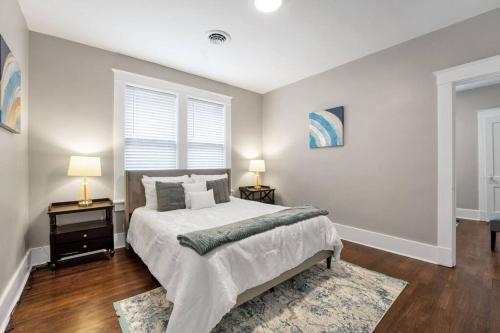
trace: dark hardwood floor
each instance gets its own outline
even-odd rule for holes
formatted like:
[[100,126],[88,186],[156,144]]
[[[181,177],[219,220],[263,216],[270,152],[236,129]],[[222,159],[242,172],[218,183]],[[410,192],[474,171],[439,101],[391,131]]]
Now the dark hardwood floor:
[[[409,284],[377,327],[376,332],[500,332],[500,240],[497,254],[490,251],[489,225],[483,222],[465,221],[459,225],[457,232],[457,268],[450,269],[351,243],[345,242],[342,259],[382,273],[408,281]],[[55,273],[45,269],[34,272],[30,280],[30,287],[26,288],[11,320],[10,332],[121,332],[111,303],[149,290],[158,286],[139,259],[122,249],[117,251],[113,260],[100,260],[61,268]]]

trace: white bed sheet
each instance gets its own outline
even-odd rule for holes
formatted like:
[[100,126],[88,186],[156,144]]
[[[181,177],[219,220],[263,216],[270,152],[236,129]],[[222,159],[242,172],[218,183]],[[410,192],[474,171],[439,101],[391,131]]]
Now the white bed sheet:
[[168,300],[174,303],[173,309],[166,333],[209,332],[236,303],[237,296],[244,291],[268,281],[297,266],[321,250],[334,250],[337,260],[343,247],[333,223],[325,216],[317,217],[288,226],[276,228],[239,241],[224,245],[203,256],[198,255],[192,248],[180,246],[176,237],[180,234],[226,224],[282,210],[286,207],[243,200],[231,197],[231,201],[211,208],[196,210],[178,210],[166,212],[160,212],[142,207],[135,210],[132,216],[127,240],[148,267],[151,272],[166,289]]

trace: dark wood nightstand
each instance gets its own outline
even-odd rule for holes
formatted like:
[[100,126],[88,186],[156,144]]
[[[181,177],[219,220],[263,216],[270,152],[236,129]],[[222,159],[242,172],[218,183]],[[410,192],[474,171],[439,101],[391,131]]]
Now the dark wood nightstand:
[[[113,257],[114,253],[113,210],[114,205],[112,201],[107,199],[94,199],[92,205],[87,207],[80,207],[76,201],[52,203],[49,207],[47,213],[50,218],[50,268],[55,269],[59,260],[66,257],[98,250],[106,250],[110,257]],[[105,210],[105,220],[88,221],[61,225],[57,225],[57,216],[65,214],[71,214],[92,211]]]
[[240,198],[248,200],[256,201],[269,204],[275,204],[274,192],[275,194],[275,189],[268,186],[261,186],[260,188],[256,188],[253,186],[245,186],[243,187],[239,187],[240,194]]

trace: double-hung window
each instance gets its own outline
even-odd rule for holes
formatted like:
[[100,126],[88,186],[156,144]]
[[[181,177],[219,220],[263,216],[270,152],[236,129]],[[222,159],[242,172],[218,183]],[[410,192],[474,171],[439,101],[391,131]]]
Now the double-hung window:
[[226,122],[225,105],[221,104],[194,98],[188,98],[187,103],[187,169],[226,168]]
[[178,116],[178,99],[177,95],[130,85],[126,85],[124,95],[124,170],[148,170],[175,169],[178,165],[178,142],[177,138]]
[[231,97],[187,86],[134,74],[114,69],[115,77],[115,114],[114,119],[115,157],[115,197],[121,197],[123,189],[123,170],[201,169],[222,169],[231,167],[230,126]]

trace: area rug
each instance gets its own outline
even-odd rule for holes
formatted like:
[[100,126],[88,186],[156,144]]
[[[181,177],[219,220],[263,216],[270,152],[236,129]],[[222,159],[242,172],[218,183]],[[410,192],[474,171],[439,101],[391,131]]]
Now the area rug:
[[[267,292],[229,312],[211,333],[234,332],[274,333],[279,332],[295,333],[306,332],[336,333],[341,332],[372,332],[407,284],[408,283],[343,261],[333,262],[330,270],[323,264],[319,264],[274,288],[273,292]],[[166,300],[164,288],[160,288],[114,303],[115,308],[123,333],[160,333],[165,332],[173,305]]]

